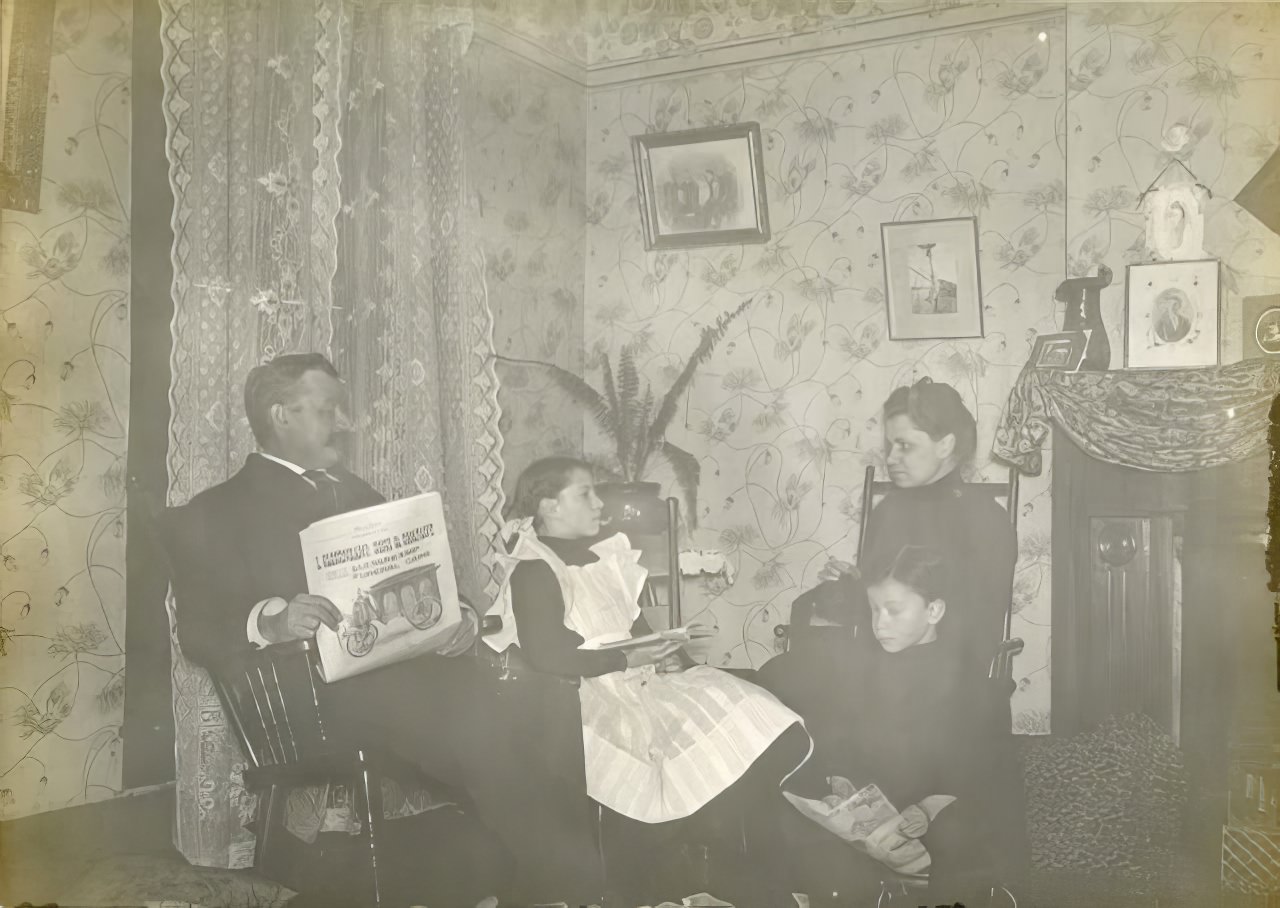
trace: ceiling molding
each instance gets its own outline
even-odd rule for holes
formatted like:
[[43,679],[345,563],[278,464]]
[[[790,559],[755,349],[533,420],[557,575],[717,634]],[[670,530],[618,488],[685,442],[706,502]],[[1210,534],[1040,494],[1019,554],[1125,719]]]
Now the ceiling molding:
[[481,41],[501,48],[544,70],[574,82],[585,89],[589,84],[588,69],[582,64],[556,53],[494,21],[481,12],[475,14],[473,37]]
[[861,49],[905,40],[938,37],[957,32],[1039,21],[1051,23],[1064,17],[1068,5],[1064,2],[987,2],[969,3],[941,10],[922,7],[872,20],[864,20],[777,37],[766,36],[666,57],[586,65],[554,52],[479,14],[475,20],[475,37],[512,52],[529,62],[591,90],[615,88],[631,84],[678,79],[709,72]]

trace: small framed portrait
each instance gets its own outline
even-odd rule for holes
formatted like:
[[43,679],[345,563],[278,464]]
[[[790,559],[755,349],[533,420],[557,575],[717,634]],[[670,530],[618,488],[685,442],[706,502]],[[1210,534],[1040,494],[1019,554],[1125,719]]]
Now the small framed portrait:
[[1078,371],[1086,350],[1093,329],[1084,330],[1041,335],[1037,337],[1030,359],[1033,368],[1044,370],[1074,372]]
[[883,223],[881,227],[889,336],[893,340],[983,337],[982,303],[978,258],[976,217]]
[[1280,358],[1280,293],[1266,296],[1246,297],[1242,305],[1242,358]]
[[1220,363],[1219,342],[1219,262],[1215,259],[1130,265],[1126,275],[1125,340],[1125,367],[1136,369],[1169,369],[1214,366]]
[[646,250],[766,242],[770,236],[759,124],[753,122],[632,137],[632,145]]

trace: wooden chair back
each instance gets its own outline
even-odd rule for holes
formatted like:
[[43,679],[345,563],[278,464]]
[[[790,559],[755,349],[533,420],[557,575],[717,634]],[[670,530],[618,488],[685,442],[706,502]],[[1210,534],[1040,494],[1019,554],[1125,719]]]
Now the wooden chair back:
[[212,674],[214,686],[229,715],[229,719],[244,752],[255,768],[293,764],[325,753],[332,748],[321,708],[317,679],[318,661],[314,640],[307,639],[278,644],[244,655],[237,664]]
[[679,568],[679,538],[678,534],[680,507],[677,497],[670,497],[665,500],[667,509],[666,524],[658,534],[628,534],[633,546],[641,551],[641,564],[650,571],[641,594],[641,607],[648,609],[660,607],[656,587],[665,581],[666,591],[667,626],[671,628],[680,626],[682,620],[681,579]]
[[[989,669],[989,677],[994,680],[1012,681],[1013,659],[1024,650],[1024,641],[1012,636],[1012,594],[1005,608],[1003,639],[997,648]],[[875,465],[869,465],[864,474],[858,548],[858,561],[862,562],[867,540],[867,531],[871,513],[877,501],[894,488],[893,482],[875,479]],[[966,488],[987,494],[1005,507],[1016,538],[1019,489],[1019,472],[1011,467],[1007,482],[966,483]]]
[[[862,564],[867,538],[867,529],[872,511],[877,501],[894,488],[893,482],[875,479],[875,465],[868,465],[864,477],[862,505],[860,520],[858,550],[858,563]],[[1008,480],[1004,482],[965,483],[966,489],[985,493],[1004,506],[1008,514],[1011,526],[1016,536],[1019,487],[1018,470],[1010,467]],[[1012,598],[1005,611],[1004,638],[1009,640],[1011,629]]]

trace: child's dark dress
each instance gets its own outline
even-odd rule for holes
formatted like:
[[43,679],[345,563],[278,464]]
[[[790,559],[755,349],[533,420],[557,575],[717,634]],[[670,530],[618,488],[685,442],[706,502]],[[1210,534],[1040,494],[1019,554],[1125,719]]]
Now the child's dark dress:
[[[795,784],[797,793],[813,798],[827,793],[826,776],[841,775],[860,787],[874,782],[900,811],[930,795],[951,795],[957,799],[936,815],[922,841],[931,855],[930,898],[935,901],[971,901],[992,882],[1007,881],[1016,862],[1020,830],[1001,825],[1002,803],[1019,795],[1021,776],[1009,772],[1010,734],[1002,719],[1001,700],[1007,703],[1007,690],[979,675],[955,652],[932,643],[914,646],[895,654],[863,648],[857,669],[845,672],[852,686],[841,723],[828,722],[825,735],[816,736],[814,768]],[[892,872],[798,814],[785,821],[801,887],[813,893],[867,898]]]

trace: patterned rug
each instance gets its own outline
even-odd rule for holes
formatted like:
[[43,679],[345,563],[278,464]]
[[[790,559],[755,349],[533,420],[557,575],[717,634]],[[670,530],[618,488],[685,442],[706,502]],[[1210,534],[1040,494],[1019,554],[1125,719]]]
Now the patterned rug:
[[1180,860],[1178,846],[1188,799],[1188,777],[1181,752],[1159,725],[1147,716],[1135,714],[1107,719],[1094,731],[1062,739],[1028,739],[1024,746],[1024,766],[1028,804],[1028,828],[1035,870],[1103,871],[1141,880],[1158,880],[1174,872]]

